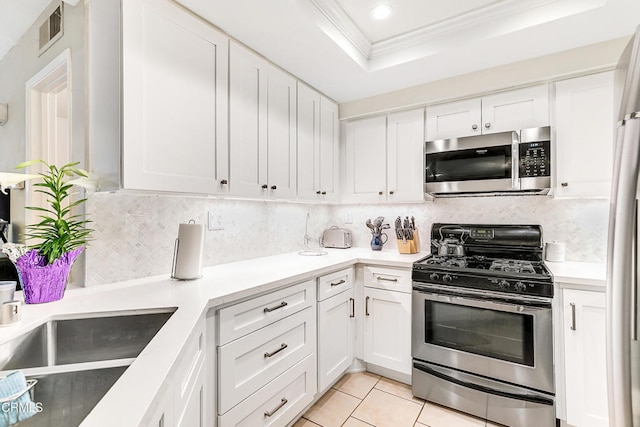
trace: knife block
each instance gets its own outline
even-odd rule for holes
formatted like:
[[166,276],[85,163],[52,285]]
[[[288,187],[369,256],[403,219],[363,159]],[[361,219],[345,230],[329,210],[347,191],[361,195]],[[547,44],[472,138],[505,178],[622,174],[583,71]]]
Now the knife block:
[[420,252],[420,248],[419,233],[417,228],[414,231],[413,239],[405,242],[401,239],[397,239],[397,245],[399,253],[404,254],[414,254]]

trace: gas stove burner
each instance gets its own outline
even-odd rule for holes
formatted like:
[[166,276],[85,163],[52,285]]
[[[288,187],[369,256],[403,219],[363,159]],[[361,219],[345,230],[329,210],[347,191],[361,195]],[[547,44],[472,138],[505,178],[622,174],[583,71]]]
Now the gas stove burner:
[[438,256],[434,256],[426,260],[426,265],[435,265],[444,267],[448,267],[465,268],[467,265],[467,260],[463,257],[452,257]]
[[517,260],[501,259],[497,259],[492,262],[488,270],[495,271],[499,271],[511,273],[528,273],[533,274],[535,273],[535,269],[531,262],[527,261]]

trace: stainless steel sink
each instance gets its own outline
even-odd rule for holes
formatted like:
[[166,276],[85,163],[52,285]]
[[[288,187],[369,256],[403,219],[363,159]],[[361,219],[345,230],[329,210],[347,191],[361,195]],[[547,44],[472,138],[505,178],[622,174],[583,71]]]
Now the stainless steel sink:
[[99,316],[52,320],[20,336],[0,345],[0,371],[4,371],[110,360],[136,358],[144,348],[171,316],[175,312],[175,308],[135,313],[110,313]]
[[27,426],[48,426],[52,427],[67,426],[78,426],[82,421],[125,371],[127,366],[117,367],[35,375],[31,375],[27,378],[38,380],[33,392],[33,401],[41,404],[43,410],[30,418],[19,423],[20,427]]
[[0,378],[12,371],[22,370],[27,378],[38,380],[33,390],[33,401],[41,403],[44,410],[19,424],[43,426],[78,426],[173,314],[177,308],[167,308],[130,312],[120,312],[102,313],[98,316],[81,316],[74,318],[63,318],[51,320],[15,338],[0,345],[0,372]]

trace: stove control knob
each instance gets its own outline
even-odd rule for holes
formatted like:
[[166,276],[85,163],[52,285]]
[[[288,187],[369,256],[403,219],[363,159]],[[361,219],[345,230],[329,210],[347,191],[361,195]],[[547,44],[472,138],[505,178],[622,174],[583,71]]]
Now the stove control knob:
[[431,280],[438,280],[440,278],[438,274],[436,273],[431,273],[433,274],[429,274],[431,275],[429,276]]
[[502,280],[498,283],[498,287],[501,289],[509,289],[510,285],[508,281],[506,280]]
[[451,282],[452,280],[452,276],[448,274],[445,274],[442,278],[443,281],[446,282]]
[[514,285],[514,289],[519,292],[523,292],[526,290],[527,286],[523,282],[519,281]]

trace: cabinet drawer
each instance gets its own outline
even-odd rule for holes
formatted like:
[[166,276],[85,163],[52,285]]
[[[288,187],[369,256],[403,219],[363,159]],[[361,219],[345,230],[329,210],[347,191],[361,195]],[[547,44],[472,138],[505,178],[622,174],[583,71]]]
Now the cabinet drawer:
[[271,426],[286,426],[312,401],[316,392],[316,369],[315,356],[311,354],[254,394],[251,398],[244,401],[225,414],[219,417],[219,427],[230,427],[243,426],[248,427]]
[[315,281],[311,280],[284,289],[260,296],[232,306],[224,308],[219,311],[219,322],[220,328],[219,332],[220,346],[225,344],[303,309],[316,303],[315,290]]
[[411,278],[411,269],[404,269],[384,267],[366,266],[364,270],[364,286],[402,292],[411,293],[412,289]]
[[322,301],[334,295],[336,295],[346,290],[351,289],[354,275],[353,272],[353,267],[322,276],[318,278],[318,285],[317,300]]
[[219,368],[218,372],[219,384],[219,413],[223,414],[308,355],[315,352],[316,336],[315,307],[310,307],[304,310],[219,348]]

